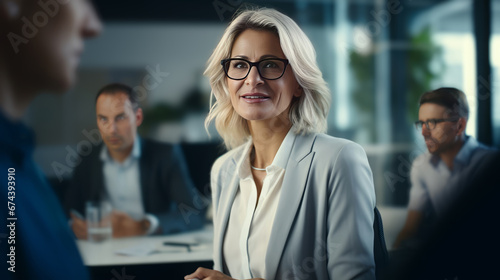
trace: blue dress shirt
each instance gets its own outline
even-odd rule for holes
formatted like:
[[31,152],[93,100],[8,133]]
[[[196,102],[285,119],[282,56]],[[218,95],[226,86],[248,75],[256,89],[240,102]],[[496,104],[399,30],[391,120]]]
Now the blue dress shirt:
[[[89,279],[89,274],[81,259],[72,234],[60,203],[46,179],[34,162],[32,156],[34,148],[34,133],[20,122],[13,122],[7,119],[0,110],[0,199],[1,203],[0,212],[0,220],[2,224],[0,228],[0,279]],[[8,194],[9,170],[15,169],[14,175],[10,177],[10,182],[15,182],[11,193]],[[7,269],[15,265],[13,273]],[[9,228],[5,226],[12,223],[16,225]],[[7,256],[13,251],[15,256]],[[15,263],[7,263],[14,258]],[[7,220],[10,218],[17,218],[14,220]],[[9,205],[9,201],[15,203]]]
[[412,187],[410,191],[410,199],[408,209],[422,212],[426,212],[430,211],[440,217],[448,209],[450,202],[452,202],[464,191],[463,186],[460,182],[468,176],[472,176],[474,169],[488,154],[493,152],[493,150],[481,144],[472,136],[468,136],[464,144],[455,158],[452,171],[438,156],[433,155],[428,152],[418,157],[412,164],[411,177]]
[[151,234],[157,231],[159,224],[158,218],[150,213],[145,213],[142,196],[140,174],[141,143],[141,138],[137,134],[136,136],[131,153],[124,161],[120,163],[116,161],[110,156],[106,145],[103,145],[99,158],[103,161],[103,173],[108,197],[114,209],[125,213],[135,220],[139,221],[143,219],[149,220],[150,226],[145,234]]

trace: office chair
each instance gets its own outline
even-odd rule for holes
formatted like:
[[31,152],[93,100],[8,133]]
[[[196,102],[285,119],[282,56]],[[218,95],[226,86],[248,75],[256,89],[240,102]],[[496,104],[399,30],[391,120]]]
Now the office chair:
[[374,232],[374,251],[375,267],[376,279],[383,279],[384,272],[388,265],[388,252],[386,246],[383,228],[382,218],[378,209],[375,206],[374,211],[374,222],[373,226]]

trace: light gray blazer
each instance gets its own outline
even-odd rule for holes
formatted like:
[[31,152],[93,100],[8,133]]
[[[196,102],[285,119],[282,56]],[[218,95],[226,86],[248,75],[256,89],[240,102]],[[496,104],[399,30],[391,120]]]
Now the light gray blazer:
[[[374,237],[373,226],[375,199],[372,175],[364,150],[357,143],[323,134],[310,134],[305,136],[297,135],[287,164],[278,205],[266,255],[266,280],[277,279],[340,279],[375,279],[375,267],[373,253],[373,243]],[[213,164],[211,177],[214,221],[214,269],[226,273],[223,252],[224,238],[230,214],[230,210],[239,186],[239,179],[237,175],[237,165],[243,153],[243,145],[226,153]]]

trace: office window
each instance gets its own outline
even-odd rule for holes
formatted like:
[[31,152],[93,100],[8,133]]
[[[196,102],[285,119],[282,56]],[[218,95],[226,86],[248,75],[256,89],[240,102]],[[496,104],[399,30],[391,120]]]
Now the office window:
[[493,143],[494,143],[496,147],[500,147],[500,110],[497,108],[500,108],[500,52],[497,50],[500,50],[500,0],[493,0],[492,3],[492,17],[491,15],[492,23],[492,31],[490,45],[491,71],[492,69],[491,79],[491,83],[486,85],[490,90],[492,101],[493,135],[494,139]]

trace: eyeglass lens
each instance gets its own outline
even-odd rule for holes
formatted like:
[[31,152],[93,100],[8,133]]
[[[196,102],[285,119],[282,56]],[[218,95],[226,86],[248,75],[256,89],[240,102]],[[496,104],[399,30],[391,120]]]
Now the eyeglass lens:
[[421,130],[424,125],[426,125],[426,128],[430,130],[434,129],[436,126],[437,121],[433,119],[432,119],[425,122],[419,121],[415,123],[417,129],[420,130]]
[[[258,62],[257,66],[260,74],[263,78],[268,79],[276,79],[282,76],[284,72],[285,68],[285,62],[280,60],[266,59]],[[227,74],[230,78],[235,79],[242,79],[246,77],[250,71],[251,66],[248,62],[244,60],[240,60],[236,59],[227,61],[224,66]]]

